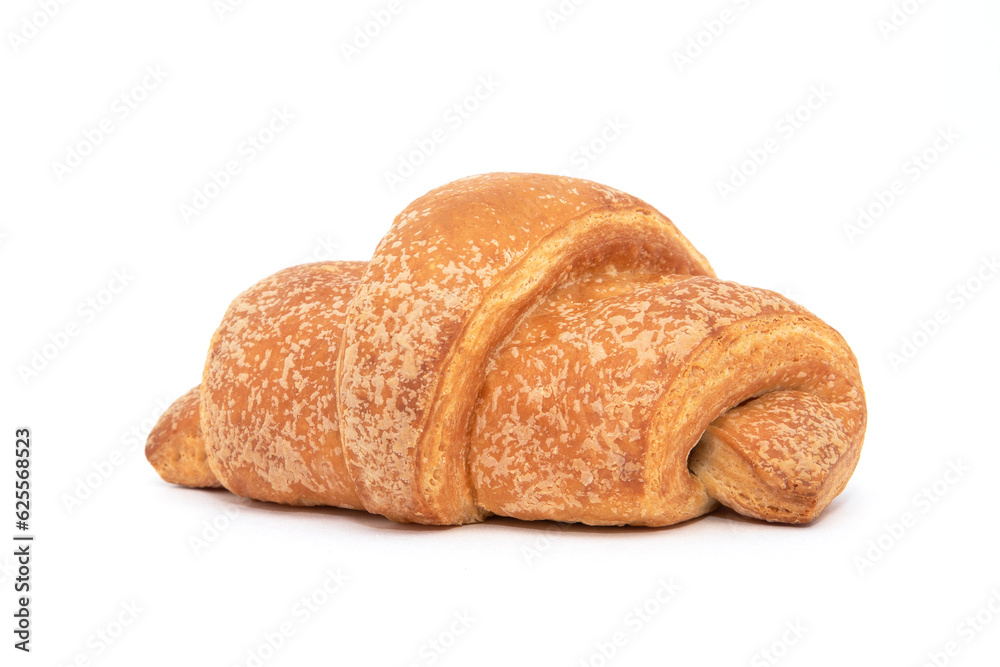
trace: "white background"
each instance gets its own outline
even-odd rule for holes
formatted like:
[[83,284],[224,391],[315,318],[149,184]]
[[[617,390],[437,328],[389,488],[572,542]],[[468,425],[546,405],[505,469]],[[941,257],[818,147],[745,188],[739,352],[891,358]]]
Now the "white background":
[[[1000,584],[995,493],[999,283],[985,262],[997,254],[999,7],[988,0],[908,3],[890,32],[893,2],[588,2],[554,20],[559,2],[407,2],[358,54],[343,52],[384,2],[247,2],[221,15],[211,0],[164,3],[69,2],[47,19],[32,0],[7,0],[0,18],[0,276],[3,485],[12,485],[14,429],[29,425],[33,433],[33,653],[12,649],[13,547],[2,549],[4,665],[244,665],[286,621],[293,631],[276,652],[264,648],[265,665],[549,664],[554,665],[922,665],[956,642],[937,664],[988,665],[1000,654],[1000,614],[986,607]],[[497,520],[450,530],[405,526],[353,511],[292,509],[168,486],[147,465],[140,446],[161,407],[198,382],[210,335],[235,294],[280,268],[312,258],[367,259],[399,210],[426,190],[467,174],[501,170],[563,172],[604,182],[641,197],[667,214],[711,261],[721,277],[785,292],[837,327],[857,351],[868,393],[871,424],[858,470],[843,495],[810,527],[767,526],[724,511],[671,529],[603,529]],[[394,189],[385,177],[439,126],[446,140]],[[234,158],[241,172],[195,216],[180,212]],[[266,126],[276,108],[295,118],[249,161],[243,142]],[[844,231],[867,208],[898,179],[901,193],[858,235]],[[458,124],[449,108],[476,93],[481,76],[497,85]],[[754,173],[724,199],[719,189],[740,168]],[[330,596],[316,591],[338,568],[347,581]],[[311,594],[326,601],[306,618],[294,605]],[[680,587],[670,602],[656,602],[661,578]],[[448,635],[457,613],[474,619],[459,637]],[[608,660],[599,651],[618,631],[625,641]],[[773,149],[762,166],[740,165],[767,144]],[[105,118],[111,129],[91,151],[86,143]],[[75,168],[60,169],[76,150],[88,153]],[[964,619],[983,609],[978,632]],[[11,506],[0,534],[14,533]],[[933,164],[914,167],[926,149]],[[784,116],[799,111],[792,133]],[[451,645],[437,654],[428,641]]]

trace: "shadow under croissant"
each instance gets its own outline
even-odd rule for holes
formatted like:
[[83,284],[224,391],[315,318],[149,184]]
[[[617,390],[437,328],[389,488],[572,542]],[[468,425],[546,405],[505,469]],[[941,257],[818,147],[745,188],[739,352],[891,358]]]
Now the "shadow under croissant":
[[608,535],[649,534],[653,532],[669,531],[706,522],[718,521],[792,529],[801,529],[822,524],[837,514],[844,501],[842,496],[834,499],[824,512],[807,524],[776,523],[745,516],[723,505],[706,514],[670,526],[594,526],[578,523],[569,523],[546,520],[524,520],[494,515],[487,518],[484,522],[470,526],[444,525],[446,526],[396,522],[380,515],[358,510],[327,506],[297,506],[239,497],[220,487],[194,488],[174,485],[169,488],[183,493],[192,492],[209,494],[219,503],[253,512],[332,517],[371,529],[410,532],[438,532],[463,527],[470,530],[473,526],[491,527],[498,526],[533,532]]

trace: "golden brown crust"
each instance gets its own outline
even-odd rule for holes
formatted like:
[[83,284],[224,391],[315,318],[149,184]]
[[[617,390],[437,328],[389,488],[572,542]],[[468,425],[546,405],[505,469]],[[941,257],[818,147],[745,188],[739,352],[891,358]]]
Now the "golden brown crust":
[[145,451],[147,459],[161,477],[169,483],[190,487],[217,487],[222,486],[208,466],[200,424],[200,387],[196,386],[175,401],[160,417],[148,436]]
[[210,466],[225,487],[236,494],[255,499],[297,505],[329,505],[357,508],[361,506],[346,469],[340,438],[334,387],[335,368],[347,306],[365,265],[357,262],[325,262],[291,267],[261,281],[235,299],[212,340],[202,382],[202,424]]
[[830,404],[813,394],[797,391],[774,391],[726,412],[709,426],[690,459],[691,468],[711,495],[742,514],[764,520],[791,523],[805,523],[815,518],[843,488],[854,467],[858,453],[856,432],[847,432],[853,425],[837,418]]
[[[703,514],[719,501],[752,516],[756,505],[719,492],[733,476],[726,446],[700,452],[691,476],[687,458],[710,423],[731,431],[748,456],[749,442],[759,446],[753,455],[770,483],[746,479],[740,488],[765,502],[771,490],[791,481],[826,490],[824,473],[845,455],[848,439],[839,438],[840,452],[831,452],[811,410],[833,421],[827,401],[856,397],[856,371],[839,336],[799,306],[774,293],[706,277],[674,276],[618,294],[592,279],[553,294],[531,314],[491,362],[477,408],[469,457],[478,502],[490,512],[521,518],[608,524],[668,525]],[[781,392],[797,400],[767,400],[770,412],[726,419],[731,412],[750,414],[750,408],[729,408],[777,387],[806,389],[817,394]],[[767,448],[765,435],[784,434],[798,425],[803,431]],[[852,432],[852,454],[861,440]],[[707,477],[716,484],[708,490],[701,482]]]
[[339,386],[344,441],[353,478],[365,508],[401,521],[447,524],[479,520],[485,515],[476,504],[466,471],[465,452],[471,414],[489,355],[530,307],[561,282],[614,262],[624,271],[712,275],[709,264],[661,213],[634,197],[593,182],[545,175],[500,173],[464,178],[420,197],[402,212],[375,252],[348,313]]
[[[289,268],[257,284],[234,301],[213,338],[201,389],[201,422],[209,471],[234,493],[273,502],[361,507],[399,521],[456,525],[494,515],[600,524],[668,525],[704,514],[721,502],[741,513],[769,521],[800,523],[813,519],[844,487],[858,461],[866,424],[865,401],[856,359],[840,335],[808,311],[776,293],[718,280],[707,262],[664,216],[636,198],[589,181],[533,174],[491,174],[459,180],[419,198],[399,216],[370,263],[325,263]],[[166,450],[181,441],[157,436]]]
[[[755,469],[759,472],[769,469],[770,474],[760,474],[754,479],[741,476],[739,467],[730,466],[732,459],[721,447],[700,452],[697,446],[688,461],[691,469],[713,498],[742,513],[770,520],[805,522],[815,516],[808,507],[788,508],[790,513],[778,519],[772,506],[795,498],[794,494],[783,493],[782,484],[807,467],[799,464],[808,459],[823,463],[825,469],[810,470],[803,482],[824,486],[822,509],[842,488],[840,473],[853,471],[860,453],[864,431],[864,398],[855,359],[839,334],[805,311],[797,314],[762,319],[735,327],[691,360],[692,368],[704,369],[698,385],[688,386],[686,395],[690,408],[702,410],[702,418],[690,421],[685,431],[672,427],[678,422],[665,410],[660,419],[672,426],[664,429],[664,438],[690,441],[709,431],[708,441],[717,427],[728,429],[735,437],[718,443],[733,447],[731,454],[745,459],[750,451],[774,458],[766,467],[759,461]],[[840,421],[835,427],[848,438],[838,458],[806,455],[806,449],[827,447],[822,438],[827,429],[824,422],[818,434],[807,429],[791,434],[792,423],[812,427],[820,425],[818,404],[823,403],[822,413],[833,413]],[[803,401],[796,395],[782,406],[765,401],[758,405],[752,399],[787,392],[808,393],[818,400]],[[736,416],[756,416],[767,422],[760,425],[761,440],[751,431],[740,430],[747,422]],[[803,411],[789,423],[777,424],[767,418],[783,411]],[[774,438],[773,448],[768,446],[768,438]],[[787,485],[792,490],[798,482]]]

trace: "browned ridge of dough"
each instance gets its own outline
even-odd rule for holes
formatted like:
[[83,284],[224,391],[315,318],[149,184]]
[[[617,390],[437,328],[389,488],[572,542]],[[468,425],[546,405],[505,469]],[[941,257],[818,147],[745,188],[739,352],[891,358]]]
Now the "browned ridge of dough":
[[[233,301],[212,342],[202,384],[173,405],[150,436],[146,454],[165,480],[190,486],[209,480],[245,497],[291,504],[364,508],[398,521],[451,525],[479,520],[491,514],[607,525],[668,525],[704,514],[720,502],[750,517],[792,523],[810,522],[844,487],[858,461],[867,420],[857,361],[840,335],[808,311],[775,293],[718,280],[707,262],[662,214],[638,199],[590,181],[532,174],[490,174],[457,181],[424,195],[400,214],[369,264],[332,262],[293,267],[262,281]],[[200,406],[202,439],[189,427]],[[167,416],[186,416],[187,429],[171,426]]]
[[224,486],[240,496],[293,505],[329,505],[362,508],[346,470],[336,409],[333,381],[346,310],[365,265],[357,262],[326,262],[292,267],[254,285],[231,304],[211,343],[201,386],[202,423],[209,465]]
[[613,264],[634,274],[655,273],[713,274],[710,265],[661,213],[632,196],[589,181],[531,174],[490,174],[457,181],[422,196],[403,211],[376,250],[349,311],[343,346],[339,398],[349,465],[366,508],[394,519],[440,524],[462,523],[481,519],[485,512],[474,501],[465,459],[469,422],[490,353],[513,329],[521,316],[554,288],[576,276]]

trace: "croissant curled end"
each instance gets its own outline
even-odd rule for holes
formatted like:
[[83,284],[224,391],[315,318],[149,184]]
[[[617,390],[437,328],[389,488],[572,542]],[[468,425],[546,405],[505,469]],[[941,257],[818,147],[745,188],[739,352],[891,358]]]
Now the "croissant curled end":
[[[746,402],[728,411],[711,423],[689,456],[688,468],[703,485],[707,494],[740,514],[771,522],[802,524],[813,521],[845,487],[858,461],[863,440],[866,414],[863,405],[863,391],[856,376],[846,383],[846,399],[840,402],[824,400],[815,394],[797,390],[775,391]],[[848,371],[857,369],[844,363]]]
[[200,422],[200,387],[196,386],[175,401],[161,416],[150,432],[145,449],[146,458],[165,482],[188,487],[222,487],[209,467]]

